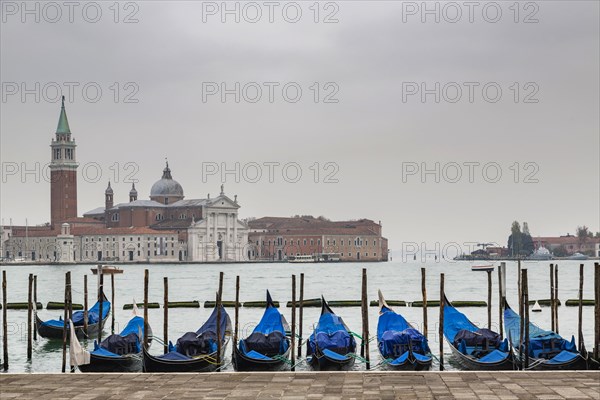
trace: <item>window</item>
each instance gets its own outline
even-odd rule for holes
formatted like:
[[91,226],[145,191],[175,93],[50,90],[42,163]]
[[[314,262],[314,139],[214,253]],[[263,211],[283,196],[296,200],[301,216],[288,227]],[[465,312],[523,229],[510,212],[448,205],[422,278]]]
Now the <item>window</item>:
[[327,243],[328,247],[330,245],[330,241],[328,238]]
[[373,245],[375,248],[376,244],[376,240],[373,240]]
[[307,244],[307,240],[305,238],[303,241],[304,246],[305,245]]
[[312,247],[314,244],[314,240],[312,239],[310,239],[310,243]]
[[169,201],[168,197],[165,197],[164,199],[164,203],[165,205],[169,203]]
[[376,257],[377,257],[377,253],[373,253],[373,256]]

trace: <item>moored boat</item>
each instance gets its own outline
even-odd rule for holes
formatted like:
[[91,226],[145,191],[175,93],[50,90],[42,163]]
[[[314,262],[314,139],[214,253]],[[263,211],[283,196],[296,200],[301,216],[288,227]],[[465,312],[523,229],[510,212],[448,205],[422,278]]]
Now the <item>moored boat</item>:
[[312,263],[316,262],[315,257],[312,255],[297,255],[295,256],[289,256],[288,258],[288,262],[291,263]]
[[[91,336],[97,335],[98,331],[103,328],[111,309],[111,304],[103,293],[102,310],[102,318],[99,317],[100,311],[100,302],[96,302],[88,311],[87,334],[84,330],[84,311],[79,311],[73,312],[71,319],[74,325],[74,331],[78,338],[82,338],[86,335]],[[35,311],[36,328],[39,335],[46,338],[57,339],[62,339],[63,335],[64,321],[61,316],[57,319],[43,321],[39,317],[37,311]],[[67,334],[70,335],[70,330],[67,328]]]
[[[142,342],[144,335],[144,319],[137,315],[137,308],[134,304],[133,316],[123,330],[118,334],[113,334],[104,339],[100,344],[94,341],[94,350],[90,352],[82,348],[74,332],[74,325],[70,322],[71,335],[70,342],[70,350],[71,365],[77,366],[82,372],[141,372],[143,368]],[[149,326],[148,335],[151,344],[152,332]]]
[[237,371],[279,371],[288,368],[289,364],[290,341],[286,334],[289,329],[287,322],[284,317],[275,306],[270,295],[269,291],[267,291],[266,298],[267,305],[264,313],[260,321],[251,334],[245,339],[241,339],[236,347],[234,343],[233,364]]
[[[218,346],[217,343],[217,318],[218,310],[216,306],[207,321],[195,332],[188,332],[178,339],[175,346],[169,341],[169,351],[167,354],[156,356],[149,353],[147,349],[143,348],[143,363],[145,372],[209,372],[214,371],[221,366],[217,363]],[[220,314],[221,351],[220,355],[221,365],[223,362],[227,345],[231,331],[231,320],[224,307],[221,305]]]
[[402,315],[396,313],[386,303],[381,291],[378,291],[379,299],[380,315],[378,320],[377,333],[378,350],[379,350],[381,357],[387,361],[383,364],[385,368],[395,370],[413,370],[418,371],[431,369],[432,357],[426,337],[412,326]]
[[507,339],[502,340],[499,334],[488,329],[476,327],[465,315],[452,306],[448,299],[445,299],[444,306],[444,321],[443,330],[444,336],[450,347],[453,357],[461,367],[470,370],[514,370],[514,358]]
[[[543,330],[531,322],[529,322],[529,345],[528,349],[529,363],[528,369],[535,370],[583,370],[588,369],[588,356],[587,352],[583,351],[584,354],[577,349],[574,336],[568,341],[555,332]],[[521,353],[524,358],[525,343],[519,343],[520,339],[520,331],[521,317],[511,309],[509,305],[505,302],[504,319],[505,329],[511,344],[515,349],[515,355]],[[522,364],[522,358],[518,360]]]
[[322,304],[321,314],[317,325],[314,331],[310,336],[307,342],[307,355],[306,359],[309,366],[316,370],[347,370],[351,369],[355,362],[356,342],[342,318],[335,315],[323,297]]
[[[103,275],[104,274],[120,274],[124,272],[122,268],[120,268],[116,266],[106,265],[101,267]],[[98,269],[97,267],[95,268],[91,268],[92,273],[95,275],[99,274],[98,273]]]

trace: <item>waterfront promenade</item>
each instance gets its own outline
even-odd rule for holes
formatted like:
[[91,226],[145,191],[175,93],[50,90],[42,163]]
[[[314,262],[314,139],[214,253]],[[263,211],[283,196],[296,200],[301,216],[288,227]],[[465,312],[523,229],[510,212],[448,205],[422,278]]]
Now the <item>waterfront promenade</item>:
[[600,399],[600,372],[593,371],[569,372],[495,372],[410,372],[406,373],[390,372],[318,372],[246,373],[160,374],[0,374],[0,396],[1,400],[14,399],[34,399],[38,400],[55,399],[105,400],[118,399],[273,399],[277,398],[296,399],[457,399]]

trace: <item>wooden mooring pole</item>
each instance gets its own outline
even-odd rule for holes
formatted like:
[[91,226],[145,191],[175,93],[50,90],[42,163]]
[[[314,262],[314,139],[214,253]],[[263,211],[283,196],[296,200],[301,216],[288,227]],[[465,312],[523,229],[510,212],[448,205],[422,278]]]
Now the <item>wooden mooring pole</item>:
[[[34,314],[32,323],[36,324],[35,323],[35,319],[37,314],[37,275],[34,275],[33,280],[33,294]],[[37,340],[37,330],[34,324],[33,333],[33,338],[36,342]]]
[[295,338],[296,326],[296,276],[294,273],[292,276],[292,313],[291,336],[291,371],[295,371],[295,342],[296,336]]
[[487,284],[488,288],[487,299],[487,309],[488,325],[488,329],[492,331],[492,271],[487,271]]
[[84,302],[83,319],[84,317],[83,326],[83,331],[86,336],[88,335],[88,282],[87,275],[84,275]]
[[111,278],[111,305],[112,309],[111,316],[111,334],[115,334],[115,314],[114,310],[116,309],[115,300],[115,281],[114,274],[110,274]]
[[525,318],[524,327],[525,331],[524,335],[525,343],[524,368],[525,369],[529,369],[529,328],[529,306],[528,283],[528,279],[527,268],[522,271],[523,275],[522,279],[523,285],[523,302]]
[[362,308],[363,330],[362,334],[364,346],[364,357],[366,361],[366,369],[370,370],[369,332],[368,310],[369,308],[367,288],[367,269],[363,267],[362,272]]
[[99,309],[98,325],[97,340],[98,344],[100,344],[102,340],[102,334],[103,326],[104,318],[103,320],[104,286],[104,279],[102,265],[98,265],[98,279],[99,283],[97,297],[98,295]]
[[168,337],[168,308],[169,310],[168,303],[169,299],[168,290],[168,277],[163,277],[164,291],[164,300],[163,298],[164,304],[163,309],[164,313],[163,318],[163,351],[165,355],[169,352]]
[[2,270],[2,304],[3,326],[3,370],[7,371],[9,366],[8,347],[8,335],[7,312],[7,283],[6,270]]
[[444,308],[445,302],[444,279],[444,275],[442,272],[440,275],[440,297],[439,326],[438,332],[439,348],[439,361],[440,365],[439,367],[440,371],[444,371],[444,328],[443,330],[444,324]]
[[61,370],[64,374],[66,371],[66,352],[67,334],[68,324],[67,326],[68,314],[68,288],[70,285],[70,272],[66,272],[65,278],[64,299],[63,327],[63,331],[62,354],[62,366]]
[[550,295],[551,317],[551,330],[555,332],[555,317],[554,310],[555,312],[554,287],[554,265],[552,262],[550,265]]
[[235,320],[233,340],[232,351],[232,360],[235,353],[235,349],[238,345],[239,325],[239,303],[240,281],[240,275],[236,276],[235,300]]
[[304,273],[301,273],[300,276],[299,300],[299,306],[298,329],[298,338],[297,353],[297,357],[301,357],[302,351],[303,329],[303,313],[304,291]]
[[502,338],[504,337],[503,332],[503,312],[504,300],[502,288],[502,268],[500,265],[498,268],[498,305],[499,315],[498,313],[499,319],[499,329],[500,337]]
[[579,299],[578,310],[578,348],[581,352],[584,346],[584,342],[582,329],[583,299],[583,295],[584,273],[584,264],[580,264],[579,282],[578,301]]
[[218,290],[216,295],[217,319],[217,353],[216,362],[218,367],[216,371],[220,372],[223,361],[222,358],[222,336],[223,336],[221,320],[222,318],[222,309],[221,311],[222,303],[222,298],[223,286],[224,274],[222,271],[219,273],[219,277]]
[[144,317],[144,323],[143,342],[144,348],[148,349],[148,326],[149,328],[148,319],[148,304],[149,274],[149,270],[145,268],[144,273],[144,314],[143,319]]
[[30,361],[32,357],[33,334],[32,329],[32,323],[33,303],[32,305],[33,297],[33,274],[29,274],[28,285],[28,310],[27,333],[27,360]]
[[555,264],[555,268],[554,273],[555,273],[554,280],[555,287],[554,300],[554,304],[555,310],[554,314],[555,318],[555,325],[556,333],[559,333],[559,305],[560,301],[559,296],[559,290],[558,269],[558,264]]
[[421,282],[422,298],[423,328],[423,334],[427,339],[428,335],[428,321],[427,302],[426,279],[426,268],[422,266],[421,271]]
[[594,360],[600,360],[600,263],[596,262],[594,265],[594,275],[595,297],[595,312],[594,335],[595,339],[594,348]]

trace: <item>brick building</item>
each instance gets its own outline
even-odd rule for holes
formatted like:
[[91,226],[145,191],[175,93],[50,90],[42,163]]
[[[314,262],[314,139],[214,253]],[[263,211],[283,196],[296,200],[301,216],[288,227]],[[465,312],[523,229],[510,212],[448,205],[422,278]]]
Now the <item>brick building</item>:
[[248,222],[249,230],[249,241],[253,247],[251,257],[256,259],[273,260],[287,260],[290,256],[307,255],[338,254],[340,261],[388,261],[388,246],[387,239],[383,237],[381,224],[367,219],[362,219],[354,221],[330,221],[322,218],[304,217],[264,217]]
[[583,240],[576,236],[566,234],[566,236],[552,237],[537,237],[533,238],[534,244],[536,250],[540,247],[544,247],[551,251],[562,246],[568,254],[573,254],[577,252],[596,256],[600,256],[600,255],[596,250],[596,245],[600,242],[600,238],[594,237],[588,237]]

